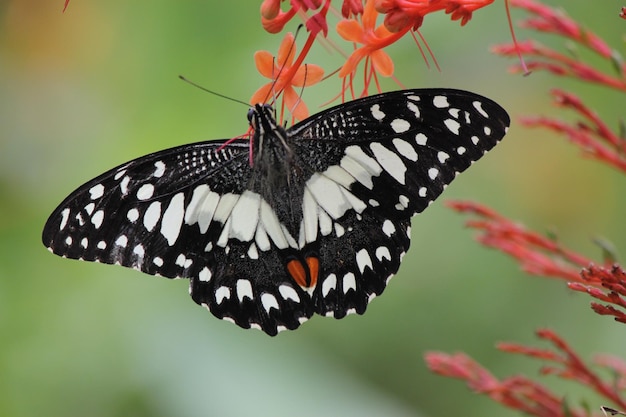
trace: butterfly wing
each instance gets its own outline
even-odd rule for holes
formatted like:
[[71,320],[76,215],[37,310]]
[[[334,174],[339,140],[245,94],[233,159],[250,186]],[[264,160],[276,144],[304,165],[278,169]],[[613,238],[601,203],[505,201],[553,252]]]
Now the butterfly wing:
[[[173,148],[142,157],[119,166],[82,185],[60,204],[47,221],[42,236],[43,243],[55,254],[68,258],[122,265],[150,274],[174,278],[190,278],[192,299],[220,318],[228,319],[245,328],[256,325],[270,334],[276,334],[279,326],[294,329],[314,313],[301,289],[288,283],[281,285],[286,278],[282,262],[274,251],[265,252],[262,260],[255,260],[249,245],[229,238],[229,220],[236,216],[237,208],[250,177],[249,142],[245,139],[224,145],[224,141],[204,142]],[[254,281],[259,297],[253,297],[251,285]]]
[[320,254],[320,277],[314,295],[316,313],[340,318],[351,312],[362,314],[371,298],[381,294],[391,276],[398,271],[402,257],[410,246],[410,218],[423,210],[438,197],[452,180],[497,144],[506,133],[510,120],[506,111],[492,100],[466,91],[443,89],[423,89],[392,92],[356,100],[324,111],[291,128],[289,134],[297,138],[298,155],[323,154],[324,158],[316,158],[313,170],[317,172],[306,184],[304,204],[311,207],[302,211],[317,214],[303,218],[304,229],[316,230],[317,242],[310,238],[312,244],[318,245]]

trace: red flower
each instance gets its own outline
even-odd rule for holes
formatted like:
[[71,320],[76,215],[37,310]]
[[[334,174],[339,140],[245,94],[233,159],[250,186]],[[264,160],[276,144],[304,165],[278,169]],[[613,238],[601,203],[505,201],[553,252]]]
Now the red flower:
[[408,25],[416,29],[420,27],[426,14],[442,10],[451,15],[452,20],[461,20],[461,25],[465,25],[471,18],[474,11],[478,9],[493,3],[494,0],[377,0],[377,4],[376,9],[380,12],[386,14],[385,21],[385,25],[389,30],[394,32],[401,30]]

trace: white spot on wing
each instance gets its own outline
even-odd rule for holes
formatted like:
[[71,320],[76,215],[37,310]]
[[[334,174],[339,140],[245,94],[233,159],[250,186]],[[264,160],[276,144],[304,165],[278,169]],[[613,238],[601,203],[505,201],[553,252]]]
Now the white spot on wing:
[[269,313],[270,309],[273,308],[277,310],[279,309],[278,301],[277,300],[273,295],[268,293],[264,293],[261,297],[261,302],[265,310]]
[[398,138],[393,138],[392,142],[399,154],[414,162],[418,160],[418,155],[412,146],[406,141],[402,139]]
[[482,108],[482,103],[478,101],[474,101],[472,104],[477,111],[486,118],[490,117],[489,116],[486,111]]
[[132,222],[132,223],[136,222],[139,217],[139,213],[137,209],[136,208],[132,208],[127,212],[127,216],[128,220]]
[[444,122],[445,126],[453,133],[457,135],[459,134],[460,125],[458,121],[451,119],[446,119]]
[[446,96],[435,96],[433,99],[433,103],[435,107],[440,108],[444,108],[449,107],[449,104]]
[[93,200],[97,199],[103,196],[104,192],[104,187],[102,184],[98,184],[89,189],[90,197]]
[[451,157],[447,153],[443,151],[439,151],[437,154],[438,159],[441,164],[444,164],[449,157]]
[[126,169],[122,169],[115,174],[114,179],[115,180],[117,181],[118,180],[126,173]]
[[142,257],[145,255],[145,250],[143,246],[144,245],[138,244],[133,249],[133,253],[137,255],[137,256],[141,258]]
[[303,213],[302,226],[305,242],[310,243],[317,239],[318,223],[318,207],[311,193],[306,186],[303,193],[303,201],[302,205]]
[[379,104],[375,104],[371,106],[370,111],[372,115],[376,120],[380,121],[385,117],[385,113],[380,110],[380,106]]
[[[276,216],[274,210],[270,207],[268,203],[263,200],[261,200],[260,211],[259,226],[262,226],[269,237],[279,249],[285,249],[290,246],[289,242],[293,240],[292,236],[288,236],[288,232],[286,232]],[[259,242],[259,247],[262,247]]]
[[414,113],[415,118],[418,119],[420,118],[420,111],[418,106],[414,103],[409,101],[408,103],[407,101],[407,107],[410,111]]
[[128,187],[130,180],[131,179],[127,176],[125,176],[120,183],[120,191],[121,191],[123,195],[127,195],[128,191]]
[[378,162],[393,178],[401,184],[405,185],[405,179],[406,167],[398,155],[381,144],[377,142],[372,142],[369,147],[373,152]]
[[422,133],[418,133],[415,137],[415,140],[417,144],[421,146],[425,146],[427,143],[428,138],[427,137],[426,135]]
[[336,288],[337,281],[336,279],[336,275],[332,272],[324,281],[322,284],[322,296],[325,297],[328,295],[331,290]]
[[350,289],[352,289],[356,291],[356,282],[355,275],[351,272],[349,272],[344,275],[343,280],[343,291],[345,295]]
[[91,215],[93,212],[95,208],[95,204],[92,202],[88,204],[87,204],[84,208],[88,215]]
[[99,229],[103,222],[104,218],[104,211],[102,210],[97,210],[91,218],[92,223],[96,229]]
[[146,183],[148,184],[143,184],[138,190],[136,195],[138,200],[145,200],[150,199],[153,195],[154,191],[154,187],[152,184]]
[[169,245],[172,246],[176,241],[179,235],[183,221],[184,215],[184,194],[181,192],[172,197],[169,205],[165,210],[162,218],[160,232],[166,239]]
[[128,239],[126,235],[121,235],[116,239],[115,244],[118,246],[126,248],[128,241]]
[[243,301],[245,297],[247,297],[251,300],[253,299],[253,295],[252,288],[250,281],[245,279],[239,279],[236,283],[236,288],[237,296],[240,302],[242,302]]
[[390,237],[395,233],[396,229],[393,223],[389,220],[385,220],[383,223],[382,227],[382,231],[384,232],[386,236]]
[[61,220],[59,228],[59,230],[63,230],[66,227],[70,212],[70,208],[66,208],[62,210],[61,215]]
[[251,259],[258,259],[259,257],[258,251],[256,245],[253,243],[252,243],[249,248],[247,254],[247,256]]
[[210,270],[206,267],[204,267],[199,273],[198,277],[200,281],[205,282],[209,282],[212,276],[212,274]]
[[378,260],[382,262],[383,259],[391,260],[391,255],[388,248],[384,246],[381,246],[376,249],[375,255]]
[[224,299],[230,299],[230,288],[224,286],[220,286],[215,292],[215,296],[217,304],[221,304]]
[[143,218],[143,224],[147,231],[152,231],[158,222],[160,218],[161,214],[161,204],[158,200],[154,202],[152,202],[146,211]]
[[[335,182],[318,173],[314,173],[305,185],[313,198],[321,208],[327,212],[333,219],[337,219],[344,215],[346,211],[352,207],[349,201],[347,200],[342,192],[342,187]],[[304,211],[308,211],[312,209],[307,209]]]
[[372,270],[373,270],[372,262],[370,257],[369,254],[366,249],[360,249],[356,254],[356,262],[359,269],[362,274],[367,266],[368,267]]
[[432,180],[436,179],[439,173],[439,170],[436,168],[430,168],[428,171],[429,178]]
[[401,119],[395,119],[391,122],[391,126],[395,133],[401,133],[405,132],[409,130],[411,126],[409,122],[407,120]]
[[297,292],[292,287],[283,284],[279,286],[279,292],[283,298],[284,300],[290,299],[297,303],[301,302],[300,301],[300,297],[299,297]]
[[162,161],[158,161],[154,163],[155,168],[156,168],[153,174],[154,177],[162,177],[165,171],[165,165]]
[[239,198],[234,206],[230,215],[231,219],[229,237],[238,239],[243,242],[247,242],[252,240],[255,234],[259,218],[261,199],[260,195],[250,191],[246,190]]
[[214,213],[213,218],[223,224],[225,224],[228,219],[233,208],[240,196],[236,194],[228,193],[221,196],[218,203]]

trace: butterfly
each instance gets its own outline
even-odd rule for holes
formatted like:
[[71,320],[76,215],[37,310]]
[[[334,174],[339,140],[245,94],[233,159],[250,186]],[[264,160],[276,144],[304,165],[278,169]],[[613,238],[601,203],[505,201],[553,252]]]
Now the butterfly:
[[253,133],[251,139],[214,140],[184,145],[143,156],[112,169],[76,189],[53,212],[43,230],[43,243],[50,251],[62,257],[120,265],[163,277],[189,279],[191,298],[216,316],[245,328],[257,328],[272,336],[285,329],[294,330],[314,314],[341,318],[352,313],[363,314],[371,300],[382,293],[409,248],[411,217],[421,212],[442,193],[447,184],[497,144],[505,134],[511,121],[505,110],[490,99],[465,91],[449,89],[415,89],[383,93],[347,102],[320,112],[286,129],[277,122],[270,105],[258,104],[249,109],[248,117]]

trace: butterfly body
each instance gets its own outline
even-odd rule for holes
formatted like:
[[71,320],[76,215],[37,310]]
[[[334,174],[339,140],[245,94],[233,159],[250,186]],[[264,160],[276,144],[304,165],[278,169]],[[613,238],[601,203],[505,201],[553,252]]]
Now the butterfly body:
[[340,318],[350,313],[362,314],[372,298],[381,294],[410,245],[410,218],[425,209],[453,178],[495,145],[504,135],[510,121],[505,111],[489,99],[464,91],[443,89],[394,91],[349,102],[321,112],[287,129],[276,123],[270,106],[257,105],[250,109],[249,119],[254,132],[251,151],[248,140],[211,141],[177,147],[147,155],[113,169],[78,188],[53,212],[44,229],[43,242],[52,252],[65,257],[120,265],[171,278],[189,278],[192,300],[208,308],[217,317],[231,321],[244,328],[256,327],[271,335],[285,329],[295,329],[315,313]]

